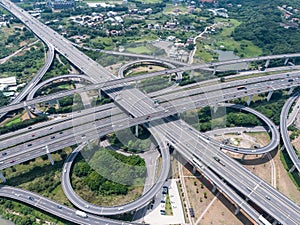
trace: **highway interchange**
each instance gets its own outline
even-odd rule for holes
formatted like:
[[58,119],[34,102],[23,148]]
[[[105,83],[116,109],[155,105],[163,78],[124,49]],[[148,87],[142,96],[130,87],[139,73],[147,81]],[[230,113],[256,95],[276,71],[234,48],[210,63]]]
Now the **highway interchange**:
[[299,93],[296,93],[286,101],[286,102],[282,109],[280,116],[280,131],[282,135],[282,138],[284,145],[287,149],[287,151],[294,165],[298,172],[300,171],[300,162],[296,153],[290,141],[290,138],[288,134],[287,123],[287,119],[289,111],[292,105],[299,96]]
[[[87,75],[93,78],[98,83],[102,82],[97,89],[101,88],[105,92],[115,101],[115,104],[135,118],[128,119],[134,121],[130,125],[126,117],[124,124],[119,129],[127,127],[131,125],[141,124],[148,120],[150,128],[157,138],[162,138],[167,140],[171,144],[192,163],[192,159],[196,157],[203,165],[195,165],[200,170],[208,176],[212,177],[212,172],[222,177],[233,186],[248,198],[262,208],[275,219],[283,224],[300,224],[300,222],[297,218],[299,211],[299,207],[277,191],[242,167],[238,163],[231,159],[214,147],[212,147],[210,141],[204,138],[200,137],[199,132],[195,130],[180,120],[173,120],[166,123],[162,120],[157,119],[185,111],[189,109],[202,107],[206,105],[215,105],[219,102],[253,94],[294,87],[299,86],[296,80],[298,73],[290,74],[288,79],[285,74],[279,74],[276,81],[267,81],[263,83],[261,78],[251,85],[247,86],[247,93],[243,90],[239,90],[232,84],[233,88],[221,90],[222,95],[216,96],[213,87],[204,87],[193,90],[186,90],[181,98],[172,93],[162,98],[167,100],[174,99],[170,108],[166,108],[161,105],[158,107],[153,107],[153,101],[146,95],[133,88],[123,88],[126,81],[121,79],[113,84],[114,90],[107,83],[114,77],[102,67],[77,50],[67,41],[58,34],[34,19],[7,1],[0,1],[4,5],[19,18],[44,41],[53,43],[55,50],[62,54],[70,61]],[[64,135],[57,142],[57,137],[52,139],[48,134],[55,128],[47,127],[48,131],[44,134],[46,139],[41,138],[34,144],[34,148],[28,148],[27,154],[24,150],[23,161],[29,160],[24,155],[34,157],[38,155],[39,150],[47,145],[50,151],[54,151],[55,148],[61,149],[63,145],[79,142],[73,135]],[[281,58],[298,57],[300,54],[295,54],[291,55],[259,57],[251,59],[241,59],[241,61],[249,62],[257,60],[266,60],[274,58]],[[153,192],[139,199],[141,205],[134,203],[136,208],[146,204],[155,193],[155,189]],[[168,72],[176,72],[198,68],[207,68],[207,65],[197,65],[186,68],[181,68],[177,71],[171,70]],[[127,208],[122,206],[122,210],[115,208],[113,214],[132,210],[131,206]],[[214,182],[222,191],[226,191],[226,184]],[[226,166],[221,165],[211,157],[217,155]],[[110,132],[117,129],[110,124],[106,126],[106,131],[110,129]],[[233,199],[236,194],[230,193],[227,189],[228,196]],[[96,123],[90,134],[92,137],[93,131],[99,127]],[[179,129],[183,132],[179,135],[173,132]],[[291,77],[295,77],[295,82],[288,81]],[[23,160],[17,160],[9,164],[19,163]],[[223,63],[214,63],[211,67],[220,65]],[[200,91],[203,95],[202,99],[197,95]],[[47,31],[54,35],[44,36]],[[157,184],[157,190],[161,188],[162,184]],[[240,180],[245,180],[244,184],[240,185]],[[85,132],[79,134],[80,139],[85,139],[81,137]],[[201,153],[198,148],[205,149]],[[231,171],[239,171],[235,175]],[[221,84],[216,86],[224,88]],[[9,146],[15,145],[10,142]],[[270,199],[265,198],[267,194]],[[189,98],[191,101],[184,101]],[[211,93],[210,97],[206,93]],[[146,119],[150,115],[151,119]],[[79,140],[80,143],[85,140]],[[101,73],[101,77],[97,76]],[[217,93],[221,91],[217,89]],[[177,110],[181,107],[181,111]],[[90,136],[88,132],[86,136]]]

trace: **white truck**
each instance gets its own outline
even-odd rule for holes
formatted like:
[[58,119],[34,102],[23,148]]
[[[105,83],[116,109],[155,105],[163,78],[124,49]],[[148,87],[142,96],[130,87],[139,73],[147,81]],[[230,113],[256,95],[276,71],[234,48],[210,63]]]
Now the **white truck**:
[[83,218],[87,218],[88,217],[86,213],[82,211],[78,210],[77,209],[75,213],[78,217],[79,216]]

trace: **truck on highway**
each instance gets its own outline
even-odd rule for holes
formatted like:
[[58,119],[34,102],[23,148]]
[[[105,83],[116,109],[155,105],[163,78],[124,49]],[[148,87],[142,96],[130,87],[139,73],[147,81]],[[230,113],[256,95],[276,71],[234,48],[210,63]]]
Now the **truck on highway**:
[[83,218],[87,218],[88,217],[86,213],[82,211],[78,210],[77,209],[75,213],[78,217],[79,216]]
[[267,220],[261,215],[260,214],[259,219],[264,225],[271,225],[271,223]]
[[239,86],[238,85],[237,90],[245,90],[248,89],[244,86]]
[[225,165],[217,156],[213,156],[214,161],[215,160],[223,166],[225,166]]

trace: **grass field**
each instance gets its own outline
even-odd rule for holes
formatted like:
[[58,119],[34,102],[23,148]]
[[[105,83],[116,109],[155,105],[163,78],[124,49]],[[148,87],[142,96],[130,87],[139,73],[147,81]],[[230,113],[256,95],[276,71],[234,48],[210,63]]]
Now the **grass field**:
[[188,13],[187,7],[183,6],[176,6],[172,4],[169,4],[165,7],[164,12],[164,13],[168,14],[172,14],[176,8],[177,9],[179,10],[178,13],[179,14],[184,14]]
[[138,1],[146,4],[149,3],[160,3],[164,1],[162,0],[136,0]]
[[219,23],[218,27],[220,27],[216,29],[217,32],[220,28],[222,30],[214,34],[206,35],[207,38],[201,40],[197,42],[197,50],[194,57],[199,58],[206,62],[212,61],[218,58],[214,50],[221,49],[220,46],[224,46],[222,50],[235,51],[235,54],[241,57],[252,57],[257,56],[262,54],[262,49],[252,43],[252,42],[244,40],[238,42],[233,39],[231,35],[235,28],[242,24],[238,20],[230,19],[216,18],[214,22]]
[[216,22],[220,22],[228,25],[223,27],[221,33],[217,34],[216,37],[216,43],[217,47],[221,46],[222,44],[226,49],[227,50],[232,50],[230,51],[238,50],[237,54],[241,57],[250,57],[257,56],[262,54],[262,50],[251,42],[249,41],[243,40],[239,42],[235,41],[231,36],[231,35],[235,28],[239,26],[242,23],[237,20],[233,19],[231,19],[227,20],[218,18],[217,17]]
[[166,215],[168,215],[172,216],[173,215],[172,206],[170,201],[170,197],[168,193],[166,196],[165,205],[165,209]]
[[151,49],[148,48],[144,46],[140,46],[138,47],[134,47],[125,49],[129,52],[139,54],[150,54],[152,53]]
[[[72,208],[73,207],[63,192],[60,182],[61,169],[67,154],[71,152],[71,148],[69,147],[63,150],[51,154],[54,160],[54,165],[51,165],[47,156],[37,158],[14,166],[3,170],[3,173],[7,180],[6,184],[34,192],[49,198],[63,205],[66,205]],[[37,209],[18,202],[7,199],[5,199],[5,203],[1,205],[0,210],[1,217],[13,220],[17,224],[21,224],[19,220],[26,218],[33,217],[42,221],[47,221],[52,224],[62,225],[73,224],[45,212],[42,210]]]
[[16,123],[18,123],[22,121],[21,116],[23,115],[20,115],[16,116],[17,117],[11,119],[10,121],[5,124],[5,126],[10,126]]

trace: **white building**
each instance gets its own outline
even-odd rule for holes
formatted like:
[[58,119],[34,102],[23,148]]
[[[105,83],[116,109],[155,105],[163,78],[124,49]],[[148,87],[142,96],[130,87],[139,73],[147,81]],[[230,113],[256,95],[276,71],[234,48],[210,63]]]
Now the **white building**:
[[13,86],[17,84],[16,79],[16,77],[9,77],[7,78],[0,78],[0,84],[8,85],[9,86]]

